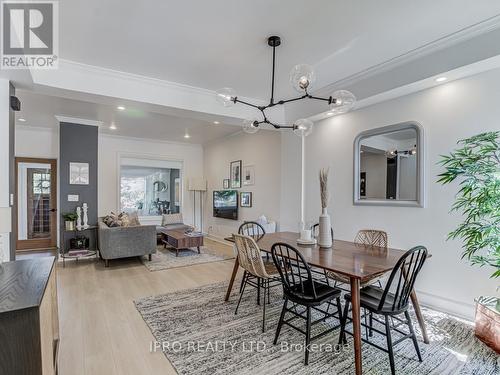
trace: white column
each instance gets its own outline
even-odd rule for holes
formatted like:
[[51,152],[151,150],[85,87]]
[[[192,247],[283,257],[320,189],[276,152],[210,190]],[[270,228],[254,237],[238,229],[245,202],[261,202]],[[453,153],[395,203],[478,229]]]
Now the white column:
[[[10,207],[10,190],[9,186],[10,176],[10,157],[9,153],[10,147],[9,142],[10,138],[9,119],[9,108],[10,104],[9,85],[9,81],[4,79],[0,79],[0,208],[5,208]],[[0,233],[0,250],[3,256],[3,261],[10,261],[10,232],[5,233]]]

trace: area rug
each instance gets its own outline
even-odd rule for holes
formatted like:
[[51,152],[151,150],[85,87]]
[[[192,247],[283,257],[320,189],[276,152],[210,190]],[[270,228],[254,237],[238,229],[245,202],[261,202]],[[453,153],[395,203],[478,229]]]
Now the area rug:
[[[349,374],[354,373],[352,338],[348,336],[348,344],[344,347],[335,346],[338,340],[338,330],[315,341],[317,345],[311,353],[308,367],[303,364],[304,355],[303,348],[304,335],[284,325],[277,345],[273,345],[274,334],[283,302],[279,288],[275,288],[267,309],[267,332],[261,333],[262,309],[256,303],[256,290],[252,289],[245,293],[237,316],[234,312],[238,297],[236,287],[229,302],[222,302],[228,283],[224,282],[193,289],[135,300],[136,307],[155,337],[155,341],[151,343],[151,351],[162,351],[179,374]],[[500,361],[497,354],[474,337],[472,324],[445,314],[423,308],[431,343],[427,345],[419,341],[423,362],[419,363],[411,340],[405,340],[395,348],[396,372],[402,374],[500,374]],[[390,374],[388,354],[363,343],[363,374]],[[314,325],[312,336],[338,321],[331,321]],[[385,337],[378,337],[374,334],[373,341],[385,347]],[[419,335],[418,324],[414,325]],[[397,333],[392,340],[397,339]]]
[[152,255],[152,261],[148,260],[147,256],[142,258],[143,263],[149,271],[157,271],[174,268],[189,266],[198,264],[222,261],[235,258],[233,256],[227,256],[223,254],[220,254],[204,246],[200,248],[200,253],[199,255],[196,249],[186,249],[180,250],[178,256],[176,256],[176,252],[174,248],[169,247],[165,248],[162,245],[157,247],[157,252]]

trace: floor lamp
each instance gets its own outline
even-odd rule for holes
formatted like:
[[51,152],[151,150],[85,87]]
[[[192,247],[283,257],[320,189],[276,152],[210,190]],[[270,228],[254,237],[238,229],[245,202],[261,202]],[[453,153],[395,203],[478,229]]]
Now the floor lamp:
[[190,178],[188,185],[188,191],[193,191],[193,218],[195,228],[196,226],[196,192],[199,192],[200,202],[201,217],[200,218],[200,232],[203,232],[203,199],[202,201],[203,194],[207,189],[207,181],[202,178]]

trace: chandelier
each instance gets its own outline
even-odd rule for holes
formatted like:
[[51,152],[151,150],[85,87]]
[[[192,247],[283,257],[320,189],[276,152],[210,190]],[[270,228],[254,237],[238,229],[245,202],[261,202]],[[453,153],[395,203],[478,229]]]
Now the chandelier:
[[300,64],[295,66],[290,73],[290,82],[295,90],[299,92],[299,96],[289,99],[275,101],[274,97],[276,54],[276,49],[281,43],[280,37],[276,36],[272,36],[268,38],[268,44],[273,50],[271,95],[269,104],[265,105],[256,105],[239,99],[234,89],[226,87],[216,91],[216,100],[225,107],[229,107],[238,103],[252,107],[261,112],[262,119],[259,120],[255,118],[244,120],[243,129],[246,133],[252,134],[257,132],[261,124],[266,124],[277,129],[292,129],[294,133],[300,136],[306,136],[312,133],[313,123],[308,119],[298,119],[291,125],[285,125],[277,124],[269,120],[266,114],[267,109],[280,105],[304,99],[310,99],[324,101],[329,105],[332,114],[339,114],[347,112],[354,106],[356,99],[354,95],[350,92],[345,90],[338,90],[334,92],[328,97],[319,97],[311,95],[309,92],[315,81],[315,74],[313,69],[310,65],[304,64]]

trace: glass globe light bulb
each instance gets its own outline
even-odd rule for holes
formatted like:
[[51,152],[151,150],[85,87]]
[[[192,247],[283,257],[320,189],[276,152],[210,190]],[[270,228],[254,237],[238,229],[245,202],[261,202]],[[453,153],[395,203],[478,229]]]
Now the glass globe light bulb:
[[392,158],[396,157],[398,153],[396,149],[390,149],[386,151],[386,157],[391,158]]
[[331,94],[332,99],[332,103],[330,105],[331,110],[336,114],[346,113],[353,107],[356,101],[355,95],[346,90],[338,90]]
[[311,134],[313,130],[313,122],[307,119],[299,119],[294,123],[294,127],[293,131],[298,137],[307,136]]
[[309,65],[305,64],[299,64],[292,69],[290,73],[290,82],[296,91],[301,92],[311,87],[315,80],[315,76],[313,68]]
[[258,121],[254,119],[249,119],[251,120],[245,120],[243,126],[243,131],[248,134],[253,134],[257,132],[259,130]]
[[217,101],[225,107],[229,107],[235,104],[234,100],[235,100],[237,96],[235,90],[231,88],[226,87],[218,90],[216,92],[215,96]]

